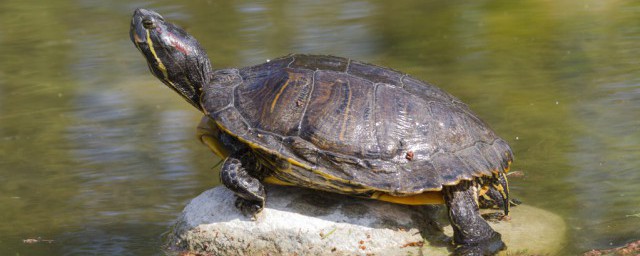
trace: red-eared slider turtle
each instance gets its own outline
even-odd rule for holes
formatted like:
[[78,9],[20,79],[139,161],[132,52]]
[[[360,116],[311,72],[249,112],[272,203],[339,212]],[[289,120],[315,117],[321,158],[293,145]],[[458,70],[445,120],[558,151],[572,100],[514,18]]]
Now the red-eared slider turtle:
[[199,129],[201,138],[216,154],[225,159],[221,168],[221,181],[237,195],[236,206],[246,215],[253,216],[262,210],[266,197],[263,183],[297,186],[405,204],[445,203],[448,208],[458,252],[465,254],[492,254],[504,248],[500,235],[491,228],[479,213],[479,196],[494,195],[508,215],[509,199],[506,175],[512,160],[512,152],[506,142],[500,138],[464,104],[454,97],[438,88],[397,71],[341,57],[313,55],[290,55],[251,67],[213,70],[206,53],[193,37],[155,12],[138,8],[133,15],[130,32],[131,40],[144,56],[152,73],[164,83],[205,114]]

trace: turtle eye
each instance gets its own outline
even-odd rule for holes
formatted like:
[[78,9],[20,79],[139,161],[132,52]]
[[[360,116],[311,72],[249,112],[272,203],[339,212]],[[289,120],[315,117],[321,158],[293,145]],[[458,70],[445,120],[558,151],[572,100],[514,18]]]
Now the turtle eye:
[[155,26],[154,22],[150,19],[143,19],[142,22],[144,28],[149,29],[155,28]]

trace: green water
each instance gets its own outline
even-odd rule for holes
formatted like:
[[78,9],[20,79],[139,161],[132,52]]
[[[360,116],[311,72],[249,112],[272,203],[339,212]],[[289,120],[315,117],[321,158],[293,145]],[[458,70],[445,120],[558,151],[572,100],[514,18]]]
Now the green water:
[[[194,137],[199,113],[150,75],[143,59],[128,38],[130,16],[136,7],[153,8],[184,27],[201,41],[216,67],[246,66],[293,52],[321,53],[345,56],[398,69],[436,84],[465,101],[511,145],[517,158],[513,169],[525,172],[524,178],[511,178],[511,192],[525,203],[560,214],[569,225],[565,254],[578,254],[590,249],[616,246],[640,238],[640,20],[640,2],[611,0],[507,1],[192,1],[28,1],[0,0],[0,255],[138,255],[161,254],[162,236],[184,205],[199,193],[217,184],[216,160]],[[29,244],[22,239],[39,238],[54,241]]]

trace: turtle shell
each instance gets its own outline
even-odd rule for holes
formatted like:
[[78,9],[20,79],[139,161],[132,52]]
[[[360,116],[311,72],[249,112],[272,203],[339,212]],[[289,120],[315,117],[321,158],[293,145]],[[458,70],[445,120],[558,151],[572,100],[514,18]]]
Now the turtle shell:
[[238,69],[215,70],[212,82],[204,87],[201,102],[204,110],[213,120],[220,130],[234,140],[252,149],[278,180],[296,185],[349,194],[363,194],[380,191],[396,195],[408,195],[441,190],[443,185],[454,185],[461,181],[497,174],[508,169],[512,159],[510,147],[500,138],[463,103],[439,88],[393,70],[340,57],[311,55],[291,55],[255,66]]

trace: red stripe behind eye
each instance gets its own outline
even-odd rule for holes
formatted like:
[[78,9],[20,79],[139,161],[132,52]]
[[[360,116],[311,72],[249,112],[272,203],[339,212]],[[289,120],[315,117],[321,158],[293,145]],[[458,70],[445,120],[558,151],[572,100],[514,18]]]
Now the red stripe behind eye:
[[170,39],[171,46],[172,46],[178,50],[186,55],[189,55],[187,50],[188,46],[186,46],[181,42],[183,41],[179,40],[175,35],[169,32],[167,33]]
[[173,46],[180,51],[186,55],[188,55],[187,51],[179,41],[175,41],[174,45]]

